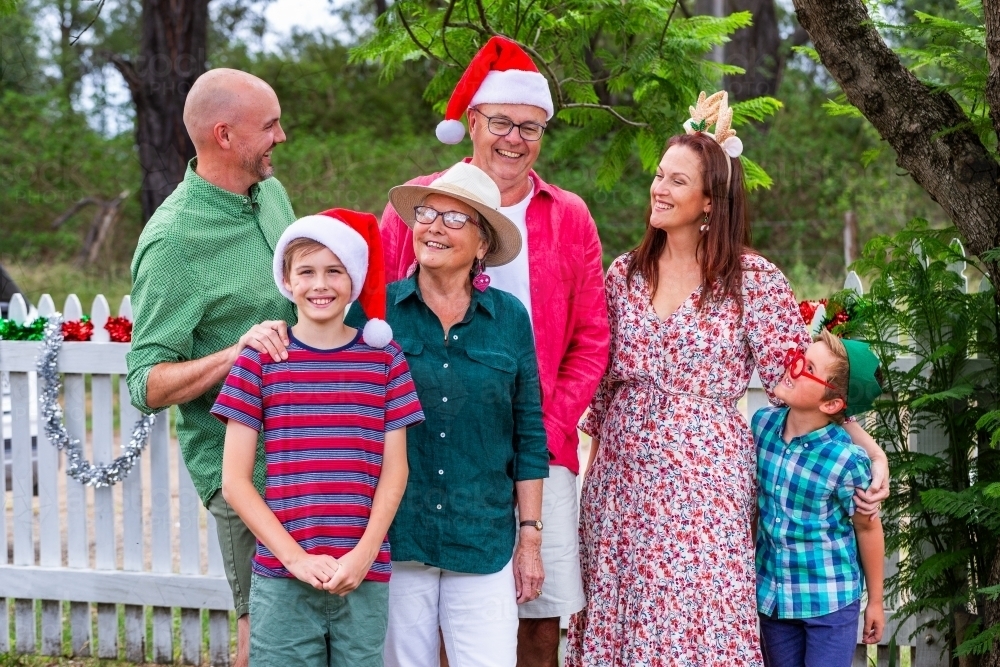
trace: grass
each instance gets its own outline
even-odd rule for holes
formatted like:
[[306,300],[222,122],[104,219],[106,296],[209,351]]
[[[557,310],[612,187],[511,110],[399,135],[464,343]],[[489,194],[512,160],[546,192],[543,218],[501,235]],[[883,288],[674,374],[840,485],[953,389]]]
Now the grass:
[[51,295],[58,311],[62,311],[68,295],[74,293],[79,297],[85,314],[89,314],[94,298],[99,294],[104,294],[108,301],[112,315],[116,315],[122,298],[131,292],[131,279],[128,264],[123,262],[104,264],[82,270],[67,262],[32,262],[4,257],[0,257],[0,261],[16,283],[33,304],[37,305],[41,296],[46,293]]

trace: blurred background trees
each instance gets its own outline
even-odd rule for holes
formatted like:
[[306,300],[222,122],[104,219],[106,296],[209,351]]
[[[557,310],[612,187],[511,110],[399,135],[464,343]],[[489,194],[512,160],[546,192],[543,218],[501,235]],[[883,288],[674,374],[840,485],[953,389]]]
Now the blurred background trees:
[[[774,184],[752,194],[754,243],[785,270],[802,298],[827,295],[838,287],[843,277],[845,216],[853,211],[859,245],[877,233],[898,230],[915,215],[943,225],[945,218],[937,205],[894,164],[895,155],[863,119],[850,115],[830,116],[822,106],[841,92],[823,67],[793,48],[805,39],[793,15],[773,0],[728,0],[723,12],[748,11],[754,25],[740,18],[713,23],[703,15],[705,2],[675,2],[670,25],[632,27],[624,43],[611,24],[595,39],[588,75],[600,80],[599,66],[613,74],[616,63],[607,56],[630,42],[638,48],[649,41],[645,32],[663,31],[673,67],[656,85],[666,89],[675,81],[683,84],[639,111],[660,117],[636,115],[633,92],[638,80],[614,88],[601,81],[575,90],[568,83],[566,96],[581,100],[592,94],[629,118],[664,128],[644,138],[640,129],[622,139],[623,125],[601,109],[578,108],[554,121],[537,169],[546,179],[582,195],[598,221],[607,261],[633,246],[641,234],[648,197],[650,159],[700,87],[714,89],[724,76],[736,100],[772,94],[784,104],[765,124],[753,122],[740,128],[746,155],[765,170]],[[24,0],[0,22],[0,133],[0,259],[34,299],[42,281],[52,282],[65,273],[78,282],[115,280],[127,291],[127,266],[157,186],[144,182],[142,141],[137,142],[136,91],[121,74],[123,64],[140,65],[144,44],[143,3],[138,0],[108,0],[98,13],[98,3],[79,0]],[[301,29],[267,45],[266,1],[215,0],[207,5],[203,67],[237,67],[256,73],[276,87],[289,142],[275,151],[276,174],[288,189],[297,212],[304,214],[336,205],[381,212],[388,188],[413,176],[447,166],[471,151],[468,143],[446,147],[433,138],[439,105],[460,70],[404,53],[387,81],[374,52],[350,52],[370,40],[375,20],[391,23],[397,3],[361,0],[330,3],[344,27],[334,33]],[[104,205],[110,205],[125,192],[116,222],[84,274],[61,271],[77,261]],[[894,4],[898,13],[928,9],[924,0]],[[455,47],[466,58],[475,40],[456,35]],[[713,62],[716,44],[730,38],[723,50],[724,68]],[[625,3],[650,13],[664,3]],[[587,2],[533,3],[582,9]],[[58,224],[74,206],[92,200]],[[447,5],[425,2],[430,11]],[[920,36],[901,35],[916,45]]]

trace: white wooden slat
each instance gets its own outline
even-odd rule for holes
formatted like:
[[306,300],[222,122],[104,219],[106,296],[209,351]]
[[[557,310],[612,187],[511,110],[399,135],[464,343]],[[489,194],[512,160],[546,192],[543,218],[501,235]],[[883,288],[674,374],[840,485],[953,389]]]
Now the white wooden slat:
[[[95,374],[91,376],[92,428],[92,442],[93,460],[95,464],[108,464],[114,457],[113,404],[113,389],[110,375]],[[94,488],[95,567],[100,570],[115,570],[117,548],[114,521],[115,517],[113,491],[112,487]],[[97,657],[102,658],[118,658],[117,642],[118,630],[117,607],[113,604],[97,604]],[[104,322],[108,318],[105,311]]]
[[106,298],[100,294],[95,297],[90,314],[93,331],[91,341],[105,343],[110,342],[110,336],[105,326],[110,316],[110,308]]
[[50,656],[57,656],[62,654],[62,604],[55,600],[44,600],[40,602],[41,608],[41,645],[40,654]]
[[12,433],[11,456],[11,483],[13,495],[13,511],[14,565],[34,565],[33,522],[32,497],[34,484],[33,475],[30,412],[32,395],[30,379],[28,373],[10,373],[9,378],[11,405],[11,429]]
[[130,295],[125,295],[122,300],[118,310],[118,317],[123,317],[133,322],[134,320]]
[[[6,458],[5,447],[0,447],[0,497],[3,501],[0,505],[0,566],[9,564],[7,531],[6,486]],[[9,622],[8,601],[5,596],[0,595],[0,654],[9,652]],[[0,422],[0,441],[9,436]],[[0,375],[0,384],[7,380],[7,374],[4,370]]]
[[37,308],[38,317],[48,317],[55,313],[56,311],[55,305],[51,295],[46,293],[41,296]]
[[141,663],[145,661],[145,619],[143,606],[125,605],[124,610],[124,656],[125,660],[134,663]]
[[[34,566],[33,517],[32,501],[34,488],[30,423],[30,411],[32,392],[29,373],[10,373],[9,382],[11,397],[11,433],[12,437],[11,454],[11,483],[13,495],[13,529],[14,547],[13,562],[15,566]],[[35,653],[36,635],[33,599],[19,599],[15,600],[15,652],[23,654]]]
[[17,324],[24,324],[28,316],[28,310],[26,302],[21,294],[15,293],[11,299],[8,306],[8,318]]
[[[172,564],[171,523],[170,505],[171,501],[169,478],[169,411],[164,411],[159,414],[153,427],[149,449],[151,476],[151,506],[150,511],[151,533],[151,555],[152,569],[154,573],[170,573]],[[171,612],[170,608],[165,606],[154,606],[152,613],[152,637],[151,641],[153,661],[157,663],[168,663],[173,661],[173,638]]]
[[229,612],[211,610],[209,614],[209,663],[214,667],[227,667],[230,663],[230,655],[229,651],[230,639]]
[[[36,453],[37,473],[39,536],[39,565],[56,568],[62,564],[62,550],[59,509],[58,476],[58,451],[45,435],[45,428],[38,428]],[[41,602],[41,654],[52,656],[61,654],[62,642],[62,605],[57,601],[45,600]],[[40,315],[46,315],[45,310],[53,306],[51,298],[44,294],[39,305]],[[41,394],[39,385],[38,400]]]
[[811,336],[815,336],[819,335],[822,324],[826,316],[826,306],[823,304],[819,304],[815,312],[809,327],[809,332]]
[[855,271],[850,271],[847,276],[844,282],[844,288],[855,291],[859,295],[863,295],[864,291],[861,279]]
[[4,630],[0,632],[0,654],[8,653],[10,648],[9,637],[9,623],[8,600],[0,596],[0,629]]
[[[127,371],[126,356],[131,344],[121,343],[65,342],[61,348],[58,361],[59,372],[81,374],[95,372],[125,375]],[[39,342],[17,341],[0,341],[0,364],[6,371],[35,372],[37,359],[43,345]]]
[[207,526],[206,534],[208,542],[208,566],[207,571],[210,576],[217,576],[224,575],[224,566],[221,552],[221,548],[218,537],[217,526],[214,516],[210,512],[206,512]]
[[152,614],[152,654],[153,662],[159,664],[169,664],[173,662],[173,645],[171,608],[165,607],[153,607]]
[[[123,568],[128,571],[141,571],[144,565],[143,510],[142,490],[143,486],[141,466],[137,465],[122,482]],[[143,662],[145,658],[145,620],[143,606],[125,605],[124,612],[124,649],[125,659],[131,662]],[[130,396],[124,376],[119,376],[120,434],[120,442],[124,444],[130,440],[132,428],[141,413],[130,404]],[[148,455],[148,449],[143,455]]]
[[[65,479],[66,504],[67,564],[70,568],[88,568],[90,564],[87,523],[87,495],[85,487],[71,479]],[[79,374],[68,374],[63,377],[64,391],[64,418],[69,436],[84,443],[86,439],[86,407],[85,378]],[[74,656],[90,656],[92,633],[89,602],[77,601],[70,604],[71,651]]]
[[81,302],[76,294],[69,294],[65,302],[62,315],[64,321],[71,321],[80,320],[83,314],[83,310]]
[[988,278],[989,277],[984,276],[980,282],[978,290],[980,292],[985,292],[989,291],[992,287],[992,285]]
[[856,648],[852,663],[852,667],[869,667],[867,653],[867,646],[859,645]]
[[[230,630],[228,613],[219,611],[209,611],[209,663],[213,666],[225,667],[229,665]],[[217,530],[217,524],[213,515],[208,511],[207,516],[208,561],[208,576],[224,576],[224,568]]]
[[199,609],[181,608],[180,613],[180,656],[182,664],[197,665],[201,664],[201,613]]
[[[137,464],[122,483],[123,568],[127,570],[138,571],[143,569],[144,544],[143,535],[143,502],[142,493],[143,485],[141,465]],[[123,445],[129,441],[134,426],[140,415],[139,411],[130,404],[130,396],[124,376],[119,376],[120,434],[120,441]],[[143,451],[143,456],[149,456],[149,449]]]
[[[969,281],[965,272],[967,268],[967,262],[963,260],[953,262],[948,264],[947,268],[951,271],[959,276],[962,280],[961,291],[968,294],[969,288]],[[963,244],[958,238],[954,238],[949,244],[951,248],[963,257],[967,256],[966,255]]]
[[227,611],[232,609],[232,593],[224,576],[186,575],[173,573],[131,572],[123,570],[91,570],[85,577],[75,568],[0,565],[0,595],[5,597],[32,596],[56,600],[83,601],[166,607],[184,607]]

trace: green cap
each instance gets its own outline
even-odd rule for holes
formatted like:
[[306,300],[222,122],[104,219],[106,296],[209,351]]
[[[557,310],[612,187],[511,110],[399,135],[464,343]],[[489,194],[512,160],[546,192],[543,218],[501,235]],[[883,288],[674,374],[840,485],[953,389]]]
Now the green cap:
[[875,399],[879,397],[883,391],[881,386],[875,376],[880,362],[867,344],[859,341],[843,339],[849,362],[849,381],[846,412],[848,416],[853,416],[870,410]]

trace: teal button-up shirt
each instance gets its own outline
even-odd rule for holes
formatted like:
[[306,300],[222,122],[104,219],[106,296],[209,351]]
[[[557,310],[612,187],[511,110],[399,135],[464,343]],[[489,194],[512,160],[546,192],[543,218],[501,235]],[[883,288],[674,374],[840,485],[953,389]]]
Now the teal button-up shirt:
[[[389,533],[393,561],[416,561],[456,572],[486,574],[498,572],[512,559],[516,530],[513,501],[514,482],[548,477],[549,457],[542,418],[537,363],[530,320],[524,306],[511,294],[490,287],[483,293],[473,290],[472,302],[463,320],[451,327],[446,337],[438,318],[423,301],[415,275],[387,287],[387,320],[407,359],[427,421],[407,430],[407,448],[410,471],[406,490]],[[348,324],[361,327],[365,320],[360,308],[353,306],[347,318]]]
[[[146,403],[148,377],[152,368],[159,363],[196,360],[235,344],[251,326],[265,320],[285,320],[290,326],[296,322],[295,306],[278,291],[273,278],[272,262],[275,244],[295,216],[283,186],[273,177],[252,186],[246,195],[235,194],[212,185],[196,173],[196,160],[190,161],[184,179],[155,212],[141,234],[132,263],[134,325],[131,348],[127,356],[127,381],[133,405],[145,413],[154,412]],[[184,459],[200,499],[206,504],[220,487],[225,425],[209,413],[222,382],[204,395],[180,406],[177,433]],[[263,493],[265,472],[263,448],[259,445],[253,477],[258,490]]]

